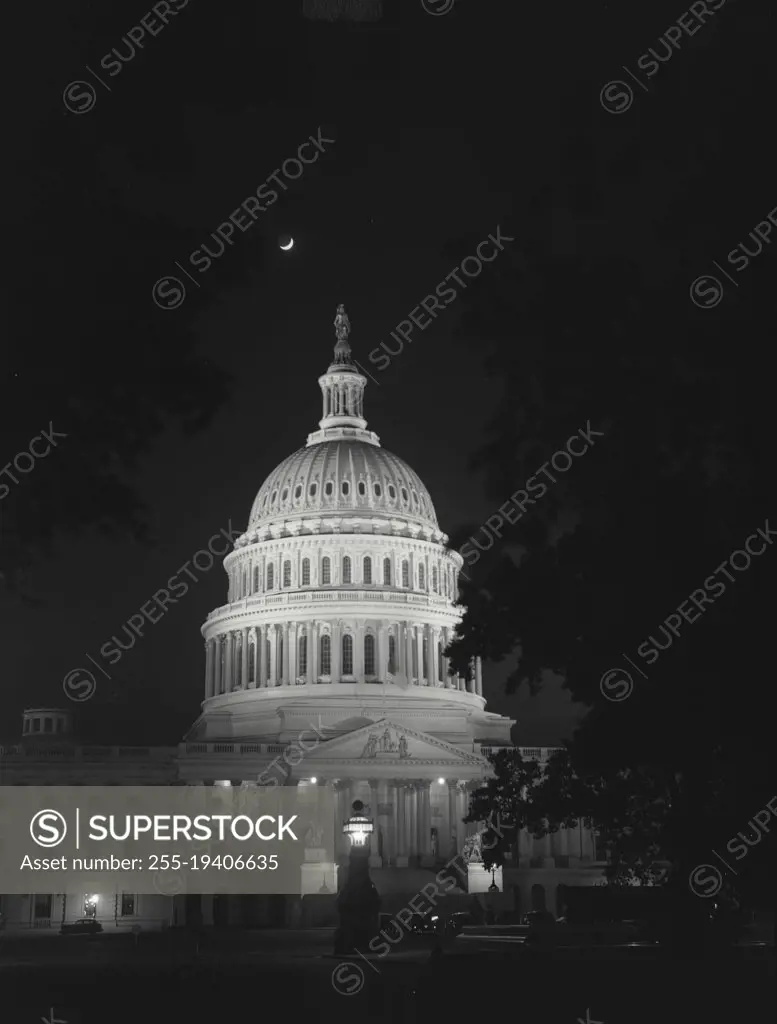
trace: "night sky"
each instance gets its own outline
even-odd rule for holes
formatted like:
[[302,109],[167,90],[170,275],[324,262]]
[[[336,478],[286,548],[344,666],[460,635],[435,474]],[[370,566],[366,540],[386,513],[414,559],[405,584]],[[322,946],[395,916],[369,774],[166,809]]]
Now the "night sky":
[[[330,363],[336,305],[343,301],[351,320],[353,357],[373,373],[364,398],[368,426],[421,476],[433,497],[441,526],[449,535],[465,523],[480,523],[495,509],[471,463],[500,395],[499,383],[484,372],[485,348],[461,329],[461,308],[454,302],[380,373],[367,357],[449,272],[509,216],[540,218],[558,245],[574,246],[566,218],[542,192],[550,179],[564,174],[559,162],[568,126],[581,118],[596,133],[634,130],[600,108],[599,89],[627,61],[634,61],[681,12],[616,11],[603,2],[563,13],[523,11],[509,25],[503,18],[516,7],[458,0],[451,12],[434,18],[416,0],[384,5],[383,21],[359,27],[313,21],[301,16],[302,0],[214,9],[194,1],[127,64],[90,112],[78,117],[62,109],[62,89],[99,61],[146,12],[142,5],[118,4],[107,13],[88,4],[50,7],[45,41],[36,37],[37,72],[28,79],[25,111],[9,110],[23,174],[28,142],[55,123],[90,151],[113,183],[117,211],[164,214],[186,229],[195,248],[317,129],[335,142],[224,255],[185,298],[206,366],[224,366],[233,376],[229,398],[206,430],[190,438],[170,429],[144,459],[135,483],[149,513],[154,545],[86,536],[67,540],[29,576],[29,587],[43,603],[35,608],[2,598],[3,687],[0,696],[0,734],[11,741],[19,734],[22,707],[65,704],[61,680],[69,670],[82,665],[221,527],[244,528],[255,494],[276,464],[303,444],[322,414],[317,377]],[[226,601],[226,578],[218,564],[126,653],[90,702],[73,707],[86,739],[176,744],[196,717],[203,690],[204,654],[199,628],[208,612]],[[503,666],[486,665],[483,682],[489,710],[519,719],[513,738],[525,745],[557,743],[580,713],[553,681],[538,697],[502,695]],[[143,253],[143,289],[133,294],[136,303],[151,303],[151,286],[188,256],[148,238]],[[115,351],[105,338],[105,371],[119,373],[132,351]],[[56,343],[78,359],[78,324],[67,324]],[[277,238],[288,232],[297,240],[292,252],[280,252]],[[182,310],[158,311],[155,316],[174,319]],[[12,353],[3,357],[13,387]],[[167,142],[157,130],[168,119]]]

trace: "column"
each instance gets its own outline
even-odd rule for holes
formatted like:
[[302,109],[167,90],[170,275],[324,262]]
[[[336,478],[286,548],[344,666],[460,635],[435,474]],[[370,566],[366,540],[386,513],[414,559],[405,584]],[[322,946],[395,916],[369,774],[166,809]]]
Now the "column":
[[425,685],[423,670],[423,627],[419,626],[416,629],[415,643],[416,641],[417,671],[417,685],[421,686]]
[[341,621],[337,620],[331,624],[331,652],[330,656],[331,664],[331,679],[332,683],[340,683],[343,674],[342,667],[342,643],[343,631]]
[[374,829],[371,850],[369,860],[369,867],[382,867],[383,860],[379,853],[379,848],[377,835],[379,827],[378,820],[379,815],[378,813],[379,805],[378,800],[379,796],[377,779],[369,779],[370,795],[370,815],[373,819],[374,823]]
[[[378,680],[382,683],[386,683],[386,669],[385,665],[386,655],[386,630],[384,622],[382,620],[375,623],[376,651],[376,673]],[[382,560],[378,559],[380,572],[382,575]]]
[[281,683],[288,685],[292,680],[290,673],[290,660],[289,643],[290,627],[289,623],[284,623],[282,629],[283,656],[282,675]]
[[266,638],[266,628],[264,625],[257,627],[257,647],[256,658],[257,656],[256,683],[257,687],[261,688],[265,688],[267,684],[267,676],[265,646]]
[[298,646],[297,642],[298,632],[298,625],[295,623],[288,628],[288,648],[289,682],[291,686],[296,685],[297,681],[297,660]]
[[248,640],[249,636],[249,630],[246,626],[242,632],[242,652],[241,675],[241,680],[243,689],[248,689],[248,682],[249,674],[248,670],[249,660],[249,644]]
[[457,780],[448,780],[448,813],[449,823],[450,845],[449,853],[452,858],[459,851],[457,827],[458,829],[458,802],[457,797],[459,784]]
[[317,682],[320,672],[320,639],[321,631],[319,622],[316,621],[311,624],[312,642],[312,647],[311,654],[313,682]]
[[214,668],[215,674],[214,681],[215,693],[219,695],[222,691],[223,680],[222,679],[222,638],[220,635],[214,638],[214,659],[215,663]]
[[419,824],[419,851],[421,859],[421,866],[426,867],[432,866],[433,860],[431,845],[431,821],[430,780],[423,780],[419,785],[419,806],[418,810]]
[[396,847],[397,851],[395,861],[397,867],[408,867],[407,844],[406,796],[408,791],[404,782],[396,782],[397,806],[397,834]]
[[270,657],[268,686],[273,687],[278,686],[277,661],[277,651],[278,635],[277,626],[274,624],[268,627],[270,644],[270,649],[269,653]]
[[414,675],[413,671],[412,652],[412,636],[411,627],[409,622],[404,622],[404,647],[405,651],[404,658],[405,662],[404,671],[409,683],[412,682]]
[[475,691],[477,695],[482,697],[483,693],[482,688],[482,662],[479,656],[475,660]]
[[316,638],[315,623],[309,622],[306,629],[307,641],[307,683],[311,685],[314,681],[314,662],[316,642]]
[[227,632],[226,641],[225,682],[224,688],[226,693],[230,693],[233,689],[234,679],[233,669],[234,661],[234,634],[231,630]]
[[409,815],[409,823],[408,834],[409,838],[408,847],[408,855],[411,857],[418,857],[420,853],[419,845],[418,798],[418,779],[411,782],[408,793]]
[[387,799],[391,808],[389,816],[389,834],[384,835],[384,854],[387,862],[393,866],[396,864],[397,846],[397,786],[395,781],[389,781],[386,785],[386,791]]
[[358,682],[364,681],[364,647],[365,625],[364,621],[358,621],[355,626],[354,635],[354,674]]
[[214,642],[212,639],[205,642],[206,660],[205,687],[205,695],[206,699],[213,696],[214,670],[215,653]]

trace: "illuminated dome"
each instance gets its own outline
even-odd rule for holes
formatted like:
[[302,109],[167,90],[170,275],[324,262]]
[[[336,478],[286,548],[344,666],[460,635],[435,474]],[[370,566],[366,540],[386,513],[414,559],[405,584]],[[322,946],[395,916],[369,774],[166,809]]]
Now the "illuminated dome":
[[430,495],[416,473],[402,460],[373,442],[362,439],[333,439],[314,442],[292,454],[273,471],[259,490],[251,512],[248,530],[297,516],[336,514],[340,516],[374,514],[405,519],[438,528],[437,518]]

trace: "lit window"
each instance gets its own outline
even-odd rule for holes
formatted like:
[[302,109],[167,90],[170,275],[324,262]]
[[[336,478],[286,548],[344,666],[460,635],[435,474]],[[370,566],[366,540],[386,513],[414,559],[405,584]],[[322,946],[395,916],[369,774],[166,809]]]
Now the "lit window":
[[259,592],[260,586],[260,571],[258,565],[254,570],[253,585],[253,589],[254,593]]
[[375,639],[373,635],[367,634],[364,639],[364,668],[365,676],[375,676]]
[[351,565],[351,560],[349,556],[345,556],[343,559],[343,583],[351,584],[352,580]]
[[329,557],[324,557],[322,561],[322,584],[326,585],[331,584],[331,561]]
[[310,586],[310,560],[306,557],[302,562],[302,586]]
[[331,675],[331,643],[329,635],[323,635],[320,641],[320,670],[322,675]]
[[267,590],[274,590],[274,566],[272,563],[267,566]]
[[418,568],[418,572],[419,588],[423,590],[425,587],[425,566],[421,563]]
[[383,567],[383,581],[384,585],[389,586],[391,585],[391,562],[389,557],[384,558]]
[[372,562],[370,556],[365,556],[363,562],[363,579],[365,584],[372,584]]
[[409,579],[409,564],[407,560],[403,560],[402,565],[402,586],[405,588],[409,588],[410,584]]
[[435,565],[432,570],[432,588],[434,592],[438,592],[439,581],[438,580],[438,570]]
[[342,639],[342,671],[344,675],[353,675],[353,639],[351,635],[345,634]]
[[289,587],[291,584],[291,561],[285,561],[283,567],[283,587]]

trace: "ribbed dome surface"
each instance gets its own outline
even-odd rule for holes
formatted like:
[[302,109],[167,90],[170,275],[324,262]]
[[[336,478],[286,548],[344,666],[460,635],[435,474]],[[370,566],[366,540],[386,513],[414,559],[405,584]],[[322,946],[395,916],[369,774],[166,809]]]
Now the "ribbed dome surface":
[[409,519],[438,529],[437,518],[430,496],[416,473],[401,459],[377,445],[355,440],[329,440],[300,449],[282,462],[269,476],[258,492],[251,511],[249,530],[282,519],[306,515],[361,515],[382,514],[388,517]]

